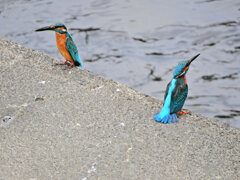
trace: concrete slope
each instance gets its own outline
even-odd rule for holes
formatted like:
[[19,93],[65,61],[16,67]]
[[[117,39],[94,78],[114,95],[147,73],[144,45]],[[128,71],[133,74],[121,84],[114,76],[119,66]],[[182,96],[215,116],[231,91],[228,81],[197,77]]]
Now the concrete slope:
[[59,61],[41,53],[27,49],[14,43],[4,40],[0,40],[0,144],[0,179],[80,179],[84,180],[93,179],[232,179],[240,179],[240,131],[220,122],[195,114],[186,115],[181,117],[179,122],[174,124],[162,124],[154,121],[152,116],[160,110],[162,101],[140,93],[130,88],[87,71],[75,68],[63,72],[62,67],[52,65]]

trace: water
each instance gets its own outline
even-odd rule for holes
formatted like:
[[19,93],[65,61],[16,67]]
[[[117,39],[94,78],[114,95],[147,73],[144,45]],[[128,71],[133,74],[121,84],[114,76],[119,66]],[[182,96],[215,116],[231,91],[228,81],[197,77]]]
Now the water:
[[181,60],[186,60],[201,52],[201,55],[192,64],[188,73],[189,95],[184,107],[192,111],[227,123],[233,126],[240,128],[240,41],[240,0],[221,1],[213,0],[173,0],[169,1],[159,0],[124,0],[120,1],[108,0],[84,0],[80,1],[74,0],[60,0],[56,1],[44,0],[39,1],[25,0],[0,0],[0,37],[20,43],[27,47],[41,51],[63,60],[56,47],[54,32],[34,32],[35,29],[57,22],[63,22],[67,27],[78,47],[81,59],[83,59],[84,68],[118,81],[144,93],[163,99],[164,93],[167,83],[171,80],[174,67]]

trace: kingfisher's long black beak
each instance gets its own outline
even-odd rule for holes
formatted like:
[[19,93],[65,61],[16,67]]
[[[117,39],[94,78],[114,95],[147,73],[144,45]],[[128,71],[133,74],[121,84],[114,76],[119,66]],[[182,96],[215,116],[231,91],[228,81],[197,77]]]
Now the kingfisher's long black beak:
[[200,54],[201,53],[198,54],[192,58],[188,61],[188,67],[192,62],[193,61],[200,55]]
[[36,31],[40,31],[53,30],[57,27],[54,26],[49,26],[45,27],[35,30]]

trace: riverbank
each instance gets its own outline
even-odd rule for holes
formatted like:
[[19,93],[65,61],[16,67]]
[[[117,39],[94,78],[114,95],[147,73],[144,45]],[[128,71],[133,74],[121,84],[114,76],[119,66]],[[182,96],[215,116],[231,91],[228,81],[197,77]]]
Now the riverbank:
[[25,48],[20,45],[4,40],[0,40],[0,71],[1,75],[0,104],[0,150],[1,154],[0,163],[0,179],[130,179],[240,179],[240,152],[239,143],[240,131],[223,123],[196,114],[192,114],[180,117],[180,122],[173,124],[164,124],[156,123],[153,119],[153,115],[159,111],[162,105],[162,101],[138,92],[121,84],[97,75],[85,70],[74,68],[69,71],[63,71],[61,66],[53,66],[59,61],[39,52]]

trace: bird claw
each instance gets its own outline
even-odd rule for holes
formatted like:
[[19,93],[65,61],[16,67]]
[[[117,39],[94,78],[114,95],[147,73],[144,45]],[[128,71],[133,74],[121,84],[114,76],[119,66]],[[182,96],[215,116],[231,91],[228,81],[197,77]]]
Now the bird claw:
[[66,62],[57,63],[54,65],[63,65],[67,64],[68,61],[64,61]]
[[64,70],[67,70],[73,68],[74,64],[71,64],[71,65],[65,68]]
[[189,114],[191,112],[189,111],[185,111],[185,112],[181,109],[178,113],[181,115]]

